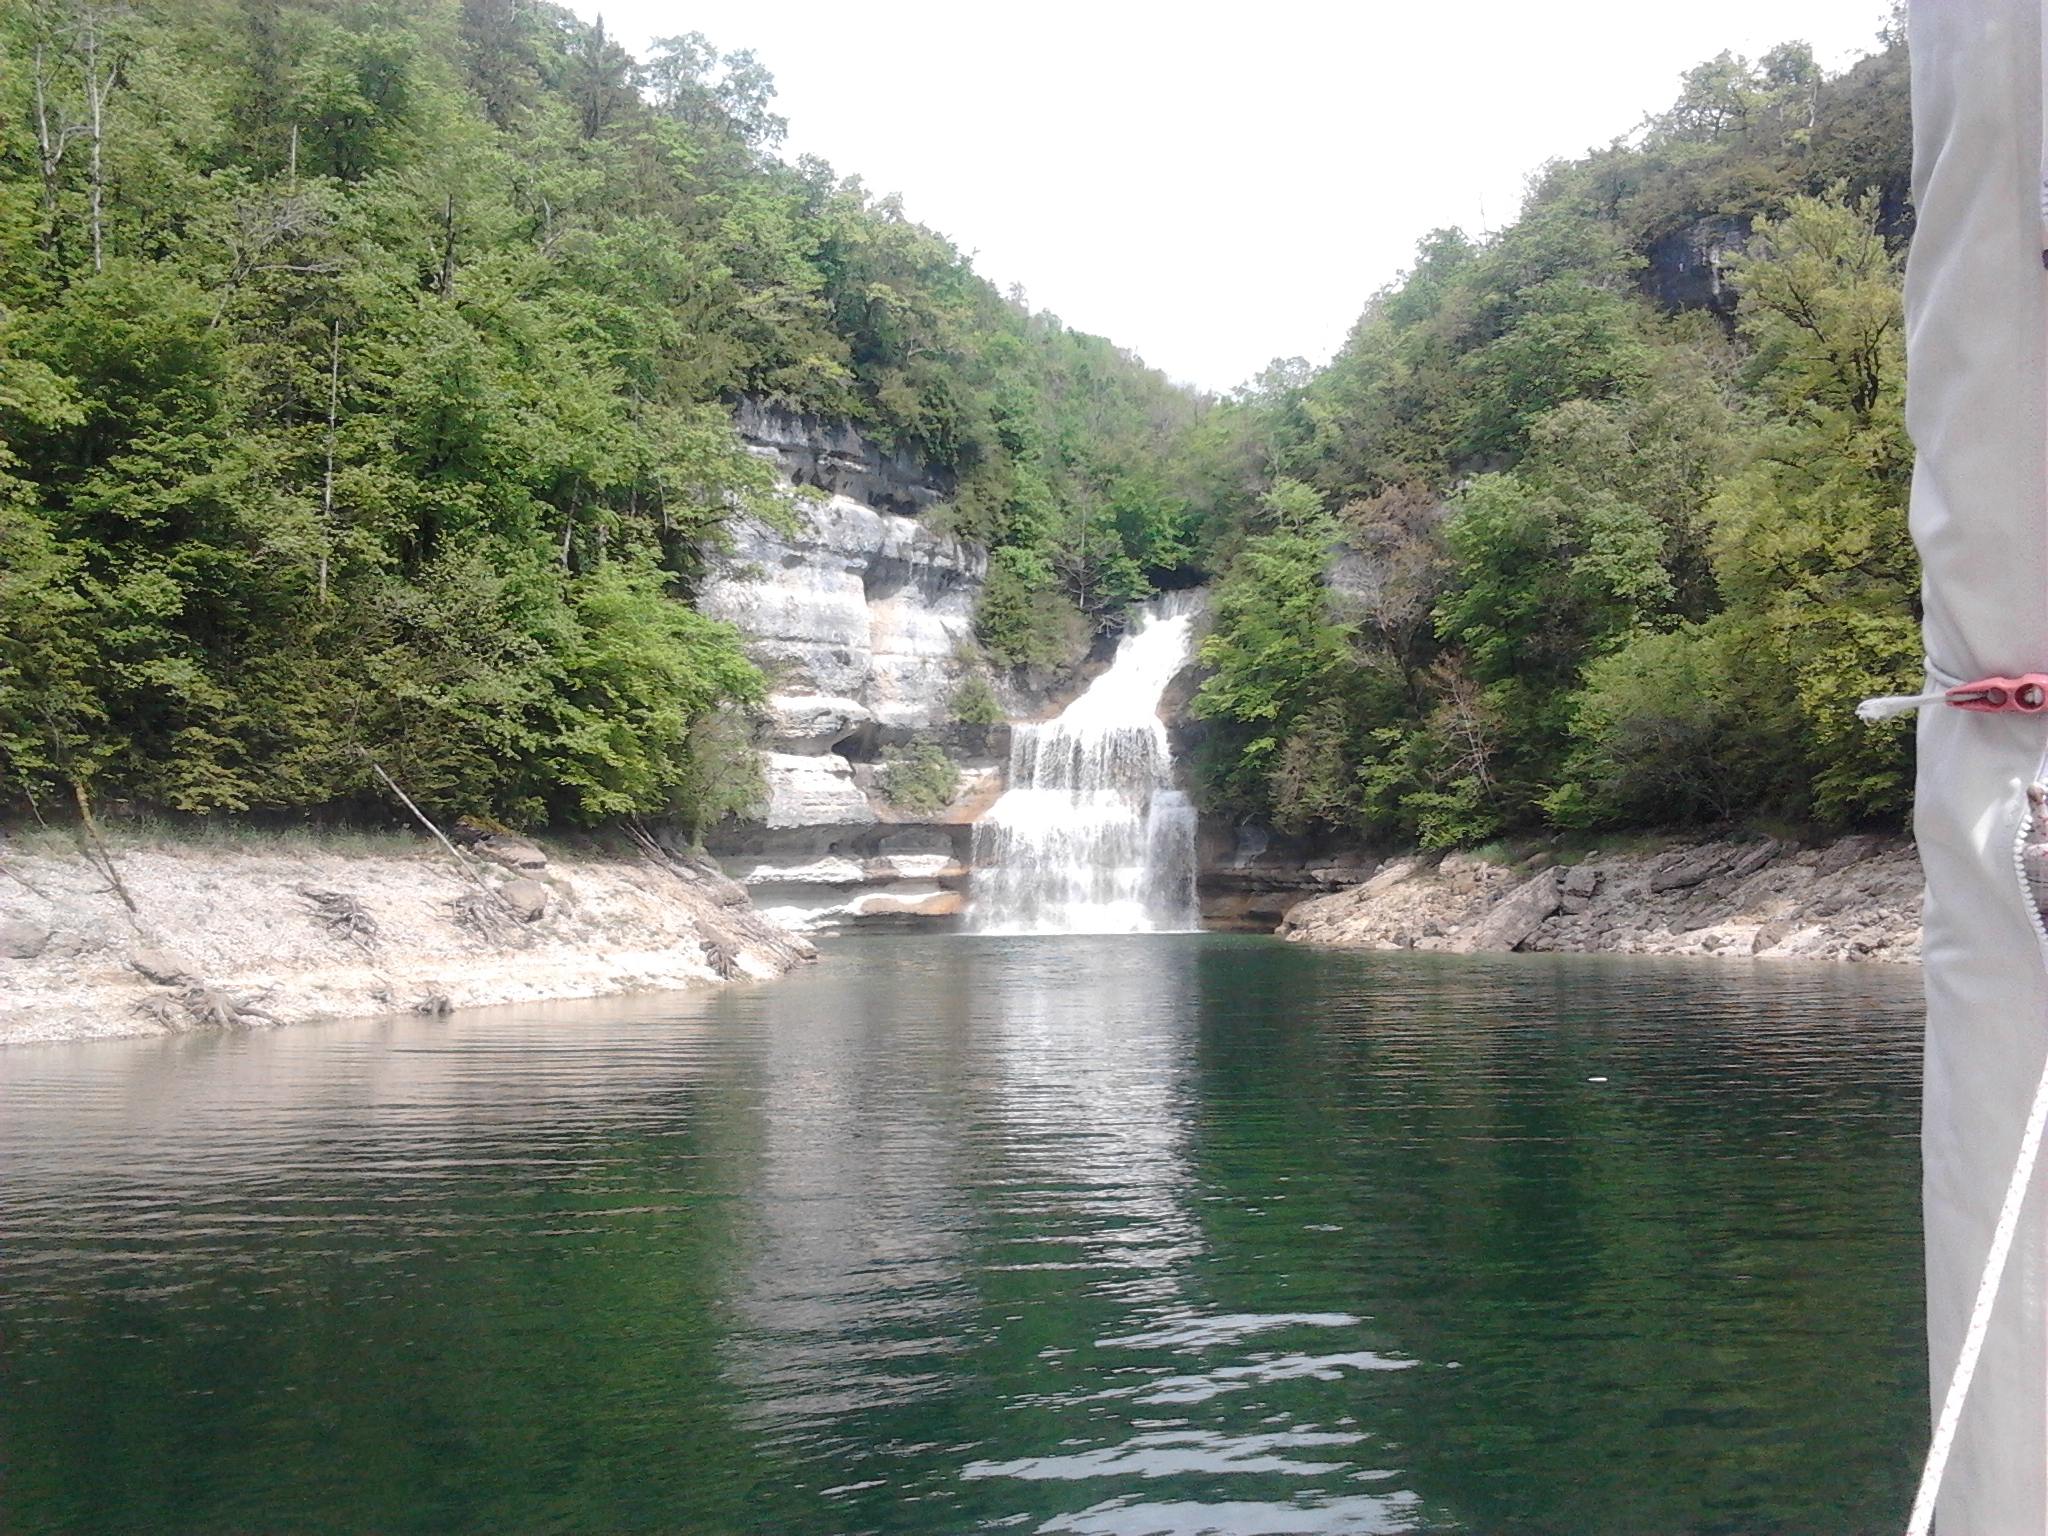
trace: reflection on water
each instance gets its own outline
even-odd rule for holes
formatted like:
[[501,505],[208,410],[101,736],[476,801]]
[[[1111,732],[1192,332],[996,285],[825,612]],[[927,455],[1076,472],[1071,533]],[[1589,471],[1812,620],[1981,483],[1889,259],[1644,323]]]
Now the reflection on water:
[[1308,953],[1259,939],[850,940],[810,975],[720,995],[0,1054],[0,1530],[1405,1532],[1861,1532],[1897,1522],[1923,1421],[1914,1132],[1918,978],[1889,970]]

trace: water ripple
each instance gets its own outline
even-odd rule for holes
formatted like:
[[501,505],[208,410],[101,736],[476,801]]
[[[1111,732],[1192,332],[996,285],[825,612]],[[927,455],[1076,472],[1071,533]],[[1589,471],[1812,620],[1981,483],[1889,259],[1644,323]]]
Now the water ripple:
[[1914,1120],[1918,1041],[1913,977],[1821,968],[1316,954],[1258,940],[1165,938],[851,942],[806,976],[720,995],[0,1053],[0,1450],[9,1534],[191,1530],[968,1532],[1793,1532],[1843,1536],[1896,1523],[1923,1410]]

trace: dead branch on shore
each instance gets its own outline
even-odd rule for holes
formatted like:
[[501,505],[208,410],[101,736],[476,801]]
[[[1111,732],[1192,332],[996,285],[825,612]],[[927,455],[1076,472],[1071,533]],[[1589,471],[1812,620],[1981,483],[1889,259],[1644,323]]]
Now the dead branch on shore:
[[530,936],[518,925],[504,899],[476,867],[408,795],[375,759],[363,752],[363,757],[377,777],[440,844],[476,891],[457,897],[453,904],[455,921],[491,943],[525,945]]
[[736,950],[715,939],[702,939],[699,945],[713,971],[720,979],[730,981],[743,974]]
[[491,890],[460,894],[451,904],[455,922],[489,943],[499,945],[525,943],[528,935],[515,921],[502,900]]
[[89,796],[82,781],[74,777],[72,787],[85,838],[81,841],[89,863],[94,863],[108,879],[112,888],[128,911],[131,924],[140,931],[138,907],[121,878],[112,856],[102,836],[92,811]]
[[[635,816],[620,824],[630,840],[647,860],[720,909],[717,920],[730,937],[768,951],[787,966],[817,958],[815,946],[765,919],[753,906],[743,889],[722,875],[710,876],[688,867],[658,841]],[[741,973],[737,964],[737,950],[718,937],[699,940],[716,974],[728,981]]]
[[356,897],[347,893],[300,885],[297,892],[307,904],[308,912],[331,933],[347,939],[368,954],[373,951],[380,934],[380,927],[376,920]]
[[471,864],[441,830],[399,786],[379,763],[365,755],[365,759],[375,774],[424,828],[437,840],[467,877],[481,887],[486,884]]
[[196,980],[190,980],[165,992],[137,1001],[134,1011],[151,1017],[167,1028],[180,1028],[195,1024],[224,1028],[248,1026],[257,1023],[277,1024],[282,1021],[259,1004],[267,992],[248,998],[237,997]]
[[43,890],[4,862],[0,862],[0,873],[37,897],[46,901],[51,899]]

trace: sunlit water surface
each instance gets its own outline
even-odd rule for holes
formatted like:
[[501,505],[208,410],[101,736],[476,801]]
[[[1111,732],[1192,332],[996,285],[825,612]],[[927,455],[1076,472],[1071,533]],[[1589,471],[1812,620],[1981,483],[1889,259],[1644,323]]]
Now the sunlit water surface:
[[0,1531],[433,1532],[1870,1532],[1898,1523],[1924,1423],[1916,1173],[1917,975],[1901,969],[1318,954],[1263,939],[1187,938],[849,940],[805,976],[703,997],[0,1052]]

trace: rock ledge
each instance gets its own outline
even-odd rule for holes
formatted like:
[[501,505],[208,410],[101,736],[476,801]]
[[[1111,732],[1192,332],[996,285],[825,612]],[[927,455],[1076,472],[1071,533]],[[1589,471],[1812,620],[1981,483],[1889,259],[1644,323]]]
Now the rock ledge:
[[1546,849],[1519,866],[1485,861],[1471,854],[1394,858],[1351,889],[1308,899],[1292,909],[1278,931],[1291,941],[1342,946],[1468,952],[1527,950],[1918,962],[1922,874],[1909,839],[1861,835],[1806,849],[1769,839],[1681,844],[1637,851],[1597,853],[1563,869],[1534,867],[1551,856]]

